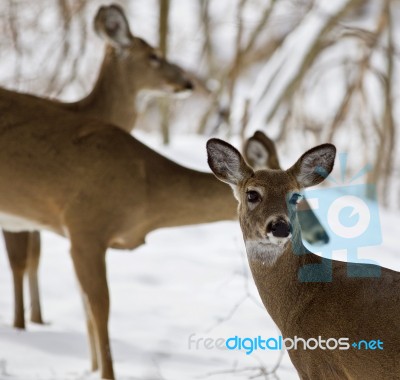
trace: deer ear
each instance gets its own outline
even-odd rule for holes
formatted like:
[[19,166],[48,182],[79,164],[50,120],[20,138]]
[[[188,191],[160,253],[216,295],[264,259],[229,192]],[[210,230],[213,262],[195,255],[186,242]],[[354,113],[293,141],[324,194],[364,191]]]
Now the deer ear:
[[243,153],[246,160],[252,168],[256,170],[263,169],[267,168],[269,158],[269,154],[263,144],[253,137],[251,137],[246,141]]
[[307,187],[316,185],[320,183],[329,175],[333,168],[336,154],[336,149],[334,145],[330,144],[323,144],[311,149],[302,155],[300,158],[287,172],[293,174],[301,187]]
[[256,131],[253,136],[246,141],[244,148],[244,155],[247,161],[253,168],[257,170],[264,169],[281,169],[276,149],[275,144],[266,134],[260,131]]
[[128,46],[133,42],[133,37],[130,31],[129,24],[123,9],[119,6],[114,4],[113,5],[100,7],[94,21],[95,29],[98,35],[105,39],[115,47],[121,47]]
[[207,143],[208,163],[211,169],[218,179],[231,185],[237,186],[241,181],[245,180],[253,175],[253,171],[246,163],[238,150],[229,144],[219,139],[210,139]]

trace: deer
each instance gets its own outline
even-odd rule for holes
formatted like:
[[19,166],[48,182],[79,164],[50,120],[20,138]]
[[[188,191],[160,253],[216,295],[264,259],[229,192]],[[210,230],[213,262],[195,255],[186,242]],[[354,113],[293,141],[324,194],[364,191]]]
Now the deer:
[[189,169],[166,158],[152,150],[118,127],[90,118],[81,117],[35,96],[0,89],[0,178],[0,225],[4,230],[16,232],[48,230],[68,238],[71,244],[70,251],[75,272],[82,292],[87,318],[87,327],[91,352],[92,370],[100,367],[102,379],[114,379],[111,350],[108,333],[109,301],[105,256],[107,248],[132,249],[144,244],[146,233],[158,228],[236,219],[234,198],[222,183],[216,182],[213,174]]
[[[253,136],[246,140],[243,149],[243,154],[246,161],[253,169],[258,170],[267,168],[277,170],[281,170],[280,162],[275,143],[262,131],[256,131]],[[323,245],[329,243],[329,236],[313,211],[307,200],[304,198],[298,203],[298,208],[301,212],[298,215],[303,237],[306,241],[312,245]]]
[[[348,343],[341,349],[332,350],[323,345],[309,349],[301,344],[294,350],[287,350],[301,380],[328,379],[364,379],[368,380],[383,379],[400,379],[400,327],[398,320],[400,313],[400,273],[377,265],[361,263],[351,264],[358,273],[362,273],[360,277],[349,276],[347,271],[349,263],[323,258],[311,252],[303,245],[296,207],[301,197],[301,189],[320,184],[333,169],[336,152],[335,145],[323,144],[306,151],[288,170],[276,169],[253,170],[235,148],[226,142],[218,139],[210,139],[207,144],[208,164],[217,178],[231,187],[238,204],[238,215],[251,272],[259,294],[267,311],[280,330],[283,338],[322,339],[347,339]],[[368,342],[368,349],[363,345],[360,350],[360,340]],[[323,280],[326,274],[332,277],[330,281]],[[355,344],[358,349],[351,348]]]
[[[94,118],[119,127],[125,131],[130,132],[134,127],[137,115],[136,104],[136,99],[139,92],[146,90],[162,92],[170,96],[186,94],[193,90],[193,84],[183,69],[162,57],[157,50],[142,39],[133,35],[124,11],[119,5],[101,6],[94,19],[94,28],[96,32],[105,42],[105,53],[99,74],[92,91],[85,98],[73,103],[68,103],[47,99],[43,101],[51,105],[88,118]],[[25,329],[23,285],[24,274],[28,273],[31,304],[31,322],[43,324],[38,281],[38,269],[40,257],[40,234],[36,231],[15,233],[8,231],[3,231],[7,251],[13,276],[14,290],[14,328]]]

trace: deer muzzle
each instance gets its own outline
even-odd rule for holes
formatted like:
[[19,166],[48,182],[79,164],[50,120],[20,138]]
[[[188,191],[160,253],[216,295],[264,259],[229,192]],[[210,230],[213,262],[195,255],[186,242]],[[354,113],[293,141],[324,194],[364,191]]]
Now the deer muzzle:
[[267,228],[266,230],[267,236],[272,243],[279,245],[285,244],[291,236],[292,232],[292,227],[289,221],[283,218],[279,218],[272,220],[267,224]]

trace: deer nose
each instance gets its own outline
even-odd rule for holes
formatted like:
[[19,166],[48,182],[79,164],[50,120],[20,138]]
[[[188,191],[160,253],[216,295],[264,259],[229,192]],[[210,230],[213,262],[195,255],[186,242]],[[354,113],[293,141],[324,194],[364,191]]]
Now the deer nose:
[[185,85],[185,90],[187,90],[192,91],[194,88],[194,86],[192,82],[191,81],[187,81]]
[[291,227],[289,223],[285,221],[279,220],[278,221],[272,222],[268,224],[267,228],[267,232],[271,232],[274,237],[285,238],[289,236],[291,232]]

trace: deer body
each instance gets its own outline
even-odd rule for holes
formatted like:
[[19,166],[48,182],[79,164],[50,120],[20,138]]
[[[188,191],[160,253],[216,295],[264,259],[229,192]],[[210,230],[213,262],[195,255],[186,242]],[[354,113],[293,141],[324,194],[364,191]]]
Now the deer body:
[[[85,217],[80,214],[95,215],[89,224],[99,229],[97,213],[111,216],[105,220],[101,220],[101,225],[111,224],[120,234],[114,236],[113,227],[107,226],[104,237],[108,246],[113,242],[127,240],[121,248],[132,248],[143,242],[143,237],[152,229],[228,219],[234,219],[233,201],[225,201],[230,192],[223,185],[215,184],[212,174],[199,172],[183,167],[163,157],[136,140],[116,131],[113,126],[79,118],[51,107],[43,107],[40,100],[0,89],[0,111],[3,95],[12,105],[10,111],[14,116],[12,122],[0,126],[0,132],[2,136],[1,171],[4,175],[0,188],[4,196],[0,201],[0,221],[7,230],[19,231],[24,230],[47,229],[64,236],[68,236],[65,226],[66,216],[78,212],[80,220]],[[104,185],[108,183],[110,196],[104,199]],[[212,202],[211,208],[205,207],[201,202],[206,199]],[[9,186],[11,181],[21,184],[16,190]],[[54,120],[59,127],[55,128],[47,120]],[[14,112],[23,107],[24,113]],[[22,182],[30,186],[22,188]]]
[[[307,151],[289,170],[265,170],[253,171],[234,148],[221,140],[213,139],[208,142],[209,164],[216,176],[231,186],[239,203],[239,218],[251,271],[261,298],[267,310],[285,338],[319,339],[348,338],[349,348],[345,350],[316,348],[307,350],[300,344],[296,350],[289,350],[290,357],[302,380],[339,379],[357,380],[400,379],[400,325],[398,321],[400,314],[400,273],[388,269],[366,264],[351,264],[363,277],[349,277],[347,263],[322,258],[310,252],[303,246],[299,222],[297,218],[296,207],[301,198],[299,192],[302,188],[320,183],[332,170],[336,149],[328,143]],[[384,349],[369,350],[352,348],[350,344],[361,341],[380,340]],[[309,272],[301,271],[308,266]]]
[[[98,78],[91,93],[81,100],[73,103],[65,103],[49,99],[33,100],[33,97],[25,96],[26,101],[40,102],[38,113],[45,106],[67,110],[79,116],[96,119],[117,126],[129,133],[134,126],[137,114],[136,107],[136,99],[139,92],[143,90],[155,90],[169,94],[190,91],[193,87],[182,69],[160,57],[155,49],[139,38],[132,35],[125,14],[119,6],[111,5],[99,9],[94,21],[95,31],[106,41],[106,51]],[[25,224],[31,232],[25,232],[13,233],[12,231],[24,231],[20,228],[23,223],[19,220],[12,222],[8,215],[8,230],[3,232],[10,262],[13,273],[15,306],[14,317],[14,326],[18,328],[25,328],[23,292],[23,280],[25,272],[28,271],[31,297],[31,321],[43,324],[39,295],[38,277],[37,273],[40,255],[40,235],[32,230],[33,226]],[[12,118],[11,112],[26,112],[15,105],[15,110],[6,108],[5,115]],[[10,93],[2,91],[2,103],[4,108],[7,97],[13,97]],[[55,128],[59,126],[50,119],[42,121]],[[32,109],[26,116],[35,115],[36,110]]]
[[185,168],[163,157],[118,128],[90,119],[79,117],[42,99],[5,90],[0,90],[0,114],[8,116],[0,120],[0,222],[2,227],[13,231],[43,229],[50,230],[70,239],[72,260],[84,297],[91,348],[93,370],[100,364],[102,378],[114,379],[107,329],[109,306],[105,261],[106,247],[133,248],[143,243],[145,235],[155,228],[230,219],[235,219],[235,204],[226,187],[215,180],[213,175]]
[[[13,118],[0,124],[3,181],[0,185],[2,193],[0,220],[10,230],[18,231],[26,229],[33,230],[37,227],[46,228],[65,236],[64,223],[59,217],[72,207],[67,198],[77,202],[81,200],[99,202],[96,193],[104,194],[104,184],[109,182],[113,196],[108,197],[112,202],[109,210],[107,200],[96,205],[100,213],[110,213],[111,224],[115,224],[114,213],[111,209],[118,210],[117,216],[127,220],[127,225],[142,225],[146,233],[155,228],[175,226],[235,218],[235,211],[230,208],[234,203],[224,185],[215,182],[212,174],[191,170],[169,160],[133,138],[128,138],[115,127],[89,119],[79,118],[73,114],[58,109],[39,98],[0,89],[0,112],[4,110]],[[29,183],[29,188],[10,189],[8,181]],[[132,209],[119,210],[118,203],[131,205]],[[204,207],[201,201],[206,199],[210,207]],[[136,236],[139,232],[142,227],[133,231]],[[125,248],[133,248],[129,243]],[[37,203],[32,204],[32,197]],[[52,123],[57,123],[56,129]]]

